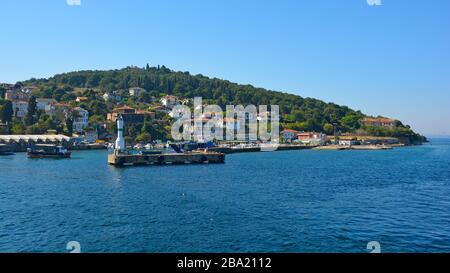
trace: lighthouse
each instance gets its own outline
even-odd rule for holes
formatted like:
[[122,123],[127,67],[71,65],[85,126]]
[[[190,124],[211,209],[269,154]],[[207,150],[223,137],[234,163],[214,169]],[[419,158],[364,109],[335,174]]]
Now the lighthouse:
[[122,115],[120,115],[117,120],[117,129],[118,129],[116,142],[115,143],[115,151],[118,152],[123,151],[126,149],[124,137],[123,138],[124,123]]

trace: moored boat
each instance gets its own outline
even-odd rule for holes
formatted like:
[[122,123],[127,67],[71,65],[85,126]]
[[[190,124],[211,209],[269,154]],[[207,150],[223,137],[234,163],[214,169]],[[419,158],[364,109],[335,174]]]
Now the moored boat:
[[14,155],[14,153],[10,146],[2,144],[0,144],[0,156],[7,156]]
[[31,148],[29,148],[27,154],[29,158],[70,158],[71,154],[71,153],[67,151],[67,149],[61,146],[53,145],[36,145]]

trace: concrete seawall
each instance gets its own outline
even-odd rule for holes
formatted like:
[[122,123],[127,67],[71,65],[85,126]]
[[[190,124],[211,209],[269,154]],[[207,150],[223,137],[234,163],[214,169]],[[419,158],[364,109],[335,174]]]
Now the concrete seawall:
[[113,154],[108,155],[108,164],[118,167],[128,166],[151,165],[160,165],[183,164],[218,164],[225,163],[225,157],[224,153],[210,152],[195,153],[175,154],[166,154],[144,155]]

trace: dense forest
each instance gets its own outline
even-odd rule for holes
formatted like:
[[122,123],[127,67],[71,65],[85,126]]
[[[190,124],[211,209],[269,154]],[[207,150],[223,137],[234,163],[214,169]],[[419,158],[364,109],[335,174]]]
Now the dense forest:
[[125,97],[121,103],[141,107],[150,103],[161,96],[168,94],[186,98],[202,97],[204,102],[211,104],[217,104],[225,109],[225,105],[251,104],[258,105],[279,105],[282,127],[291,129],[321,131],[332,135],[335,127],[341,132],[369,133],[380,136],[390,136],[407,137],[413,141],[422,139],[408,127],[399,122],[396,127],[391,129],[381,128],[363,128],[359,121],[366,116],[359,111],[353,110],[347,107],[310,98],[305,98],[296,95],[268,90],[247,85],[242,85],[215,78],[211,78],[201,75],[192,75],[188,72],[175,72],[163,66],[150,67],[148,64],[145,68],[129,67],[119,70],[97,71],[80,71],[56,75],[48,79],[33,79],[20,83],[25,86],[31,86],[35,87],[34,96],[45,98],[53,98],[59,101],[72,101],[79,95],[89,96],[90,100],[85,106],[89,111],[91,116],[101,120],[114,105],[106,105],[101,96],[106,92],[121,91],[125,95],[127,89],[133,87],[141,87],[148,91],[135,99]]

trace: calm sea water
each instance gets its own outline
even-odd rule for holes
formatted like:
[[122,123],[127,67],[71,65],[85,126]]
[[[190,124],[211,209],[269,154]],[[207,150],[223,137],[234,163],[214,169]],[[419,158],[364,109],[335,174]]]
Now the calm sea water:
[[228,155],[224,165],[202,165],[155,167],[144,167],[117,169],[106,164],[107,153],[95,151],[75,152],[71,160],[29,160],[23,153],[11,157],[0,157],[0,252],[67,252],[66,245],[68,241],[79,241],[83,252],[367,252],[366,248],[368,241],[379,241],[383,252],[450,252],[450,140],[435,140],[429,145],[397,149],[390,151],[294,151]]

